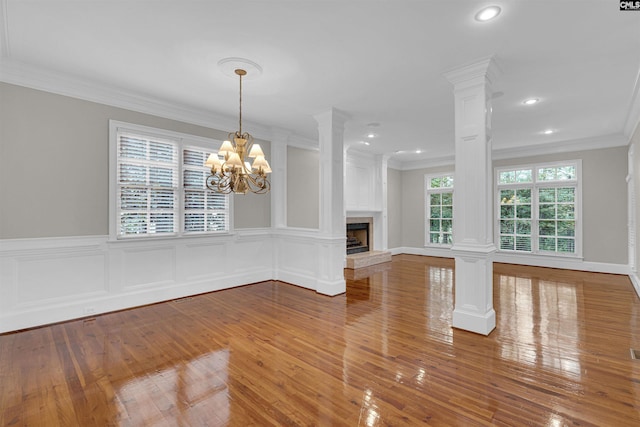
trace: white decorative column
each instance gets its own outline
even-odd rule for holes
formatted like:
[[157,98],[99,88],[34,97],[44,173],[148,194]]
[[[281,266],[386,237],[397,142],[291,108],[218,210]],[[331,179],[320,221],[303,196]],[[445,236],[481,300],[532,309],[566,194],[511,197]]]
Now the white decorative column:
[[381,205],[381,222],[380,226],[382,239],[382,243],[380,247],[384,251],[388,250],[388,188],[387,184],[388,178],[388,161],[390,156],[387,154],[377,156],[376,161],[377,166],[379,169],[381,183],[380,187],[375,192],[380,195],[381,199],[380,201]]
[[287,225],[287,149],[290,133],[279,129],[272,129],[271,154],[270,165],[272,169],[271,180],[271,228],[285,228]]
[[344,202],[344,150],[343,143],[344,125],[347,119],[346,115],[333,108],[328,111],[314,116],[318,124],[319,137],[320,177],[320,199],[319,228],[321,241],[319,259],[319,275],[317,292],[328,295],[337,295],[346,291],[346,285],[343,271],[346,254],[345,246],[346,242],[346,226]]
[[444,76],[454,85],[455,115],[454,235],[454,243],[452,249],[455,259],[455,306],[453,314],[453,327],[487,335],[495,328],[496,323],[493,305],[493,255],[496,249],[493,239],[491,133],[491,79],[494,74],[494,62],[489,58],[448,72]]

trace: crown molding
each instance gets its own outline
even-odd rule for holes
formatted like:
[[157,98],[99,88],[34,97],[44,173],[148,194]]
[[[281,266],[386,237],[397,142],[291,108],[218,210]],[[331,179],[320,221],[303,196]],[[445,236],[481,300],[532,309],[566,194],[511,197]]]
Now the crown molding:
[[[97,103],[151,115],[218,130],[226,131],[237,128],[237,118],[223,115],[218,113],[139,94],[132,91],[87,80],[76,76],[48,71],[44,71],[35,67],[7,59],[0,62],[0,81],[7,83]],[[255,138],[270,141],[273,135],[273,127],[245,120],[246,127],[252,130],[252,134]],[[317,146],[318,142],[292,133],[290,138],[305,146]]]
[[492,150],[492,159],[496,160],[552,154],[610,148],[622,146],[626,146],[629,140],[621,133],[611,134],[598,136],[543,144],[519,147],[499,149]]
[[419,160],[399,162],[401,166],[397,169],[404,171],[421,169],[438,167],[445,166],[453,166],[455,163],[455,155],[448,155],[450,156],[445,156]]
[[[584,138],[537,145],[500,149],[494,149],[492,152],[492,160],[498,160],[552,154],[599,149],[613,148],[628,145],[629,139],[623,133],[618,133],[594,137]],[[444,166],[451,166],[455,164],[455,159],[454,155],[403,162],[396,159],[390,159],[388,166],[403,171],[425,169]]]

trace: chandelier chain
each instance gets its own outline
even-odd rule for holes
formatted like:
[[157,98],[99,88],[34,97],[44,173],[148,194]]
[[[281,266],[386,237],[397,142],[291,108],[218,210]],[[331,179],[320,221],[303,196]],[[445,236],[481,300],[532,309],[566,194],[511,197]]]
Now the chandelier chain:
[[239,135],[242,135],[242,78],[243,74],[238,72],[239,78]]

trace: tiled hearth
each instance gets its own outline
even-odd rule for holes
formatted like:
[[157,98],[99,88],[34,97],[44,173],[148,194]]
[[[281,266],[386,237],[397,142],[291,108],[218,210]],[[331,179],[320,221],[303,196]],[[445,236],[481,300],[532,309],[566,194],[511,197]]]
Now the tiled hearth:
[[346,268],[351,269],[356,269],[366,267],[391,261],[391,252],[387,251],[370,251],[349,255],[347,256],[346,261]]

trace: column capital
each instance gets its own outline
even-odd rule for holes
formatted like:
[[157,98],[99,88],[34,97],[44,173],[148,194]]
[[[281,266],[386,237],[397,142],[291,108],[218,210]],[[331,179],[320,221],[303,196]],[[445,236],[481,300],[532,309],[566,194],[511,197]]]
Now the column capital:
[[345,124],[350,118],[348,114],[332,107],[327,111],[316,114],[313,116],[319,126],[325,125],[331,123],[334,129],[343,129]]
[[448,71],[443,74],[448,81],[455,86],[461,85],[478,78],[486,78],[491,83],[501,73],[495,61],[493,55],[453,69]]

